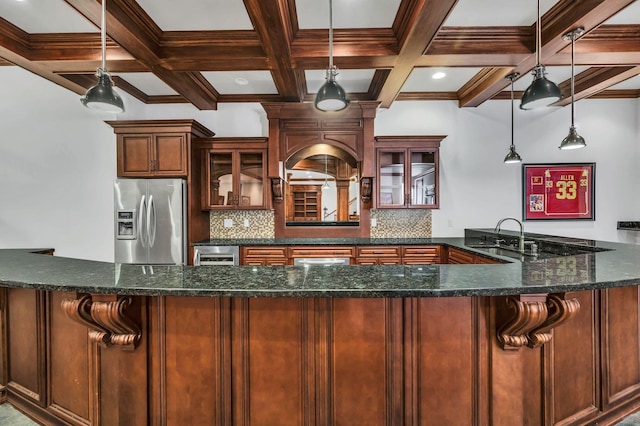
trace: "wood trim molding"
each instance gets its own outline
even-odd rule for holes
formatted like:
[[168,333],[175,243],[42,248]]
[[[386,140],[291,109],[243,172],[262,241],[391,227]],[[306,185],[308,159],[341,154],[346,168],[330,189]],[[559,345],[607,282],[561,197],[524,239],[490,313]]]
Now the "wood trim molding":
[[518,350],[522,347],[538,348],[551,340],[552,336],[552,330],[575,315],[580,309],[580,305],[577,299],[565,300],[565,293],[560,294],[538,294],[511,296],[507,297],[506,304],[511,311],[508,317],[502,323],[498,322],[498,331],[497,336],[500,346],[505,350]]
[[126,312],[133,302],[132,297],[122,296],[112,296],[102,297],[96,296],[97,301],[91,294],[78,293],[75,299],[66,298],[61,302],[61,306],[66,315],[73,320],[88,327],[89,331],[88,335],[90,340],[99,344],[104,347],[117,346],[124,350],[134,350],[139,342],[142,334],[140,326],[129,317]]

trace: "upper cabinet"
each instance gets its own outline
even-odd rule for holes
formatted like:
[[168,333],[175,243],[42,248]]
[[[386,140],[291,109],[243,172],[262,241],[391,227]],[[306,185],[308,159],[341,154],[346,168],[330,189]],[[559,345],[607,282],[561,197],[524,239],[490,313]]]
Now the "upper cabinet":
[[202,204],[204,209],[212,210],[225,209],[262,209],[266,207],[266,182],[267,138],[217,138],[204,141],[199,141],[198,145],[204,156],[204,188]]
[[190,153],[190,142],[192,137],[207,137],[214,136],[212,132],[193,120],[146,120],[142,121],[108,121],[117,135],[117,176],[122,177],[187,177],[189,173]]
[[439,198],[438,194],[439,156],[440,141],[446,136],[391,136],[389,137],[376,137],[376,159],[377,163],[376,180],[376,208],[438,208]]

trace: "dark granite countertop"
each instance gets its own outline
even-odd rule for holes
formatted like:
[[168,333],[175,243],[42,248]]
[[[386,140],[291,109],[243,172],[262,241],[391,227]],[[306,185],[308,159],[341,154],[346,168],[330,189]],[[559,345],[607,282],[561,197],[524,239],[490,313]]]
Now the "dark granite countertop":
[[[640,246],[587,240],[569,240],[563,237],[549,237],[573,244],[594,247],[608,251],[589,252],[573,255],[544,258],[530,257],[521,260],[495,255],[509,263],[497,264],[397,266],[268,266],[264,267],[242,266],[149,266],[107,263],[34,254],[35,249],[0,249],[0,286],[60,291],[132,295],[220,296],[225,297],[443,297],[481,295],[489,296],[515,294],[561,292],[627,286],[640,284]],[[464,238],[432,238],[426,239],[342,239],[248,240],[211,240],[215,245],[222,241],[241,245],[274,244],[331,245],[354,244],[437,244],[451,246],[486,255],[486,251],[466,246]],[[509,235],[508,230],[500,235]]]

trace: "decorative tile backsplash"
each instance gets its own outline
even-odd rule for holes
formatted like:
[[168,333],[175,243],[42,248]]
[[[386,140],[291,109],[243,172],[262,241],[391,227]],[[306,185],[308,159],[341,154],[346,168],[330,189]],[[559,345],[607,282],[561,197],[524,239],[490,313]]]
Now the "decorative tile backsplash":
[[[239,211],[210,211],[210,238],[274,238],[275,231],[274,212],[270,210],[243,210]],[[377,226],[371,228],[370,234],[371,238],[430,238],[432,232],[431,211],[419,209],[382,209],[378,210],[371,210],[371,219],[376,218]],[[224,220],[231,220],[231,227],[224,227]],[[245,227],[245,219],[249,224]]]
[[371,238],[430,238],[432,233],[431,210],[419,209],[380,209],[376,210],[371,210],[371,218],[376,219],[377,225],[371,228],[370,233]]
[[[242,210],[240,211],[224,211],[220,212],[214,211],[210,211],[210,238],[274,238],[274,212],[270,210]],[[232,225],[231,227],[225,227],[224,224],[225,219],[230,220]],[[245,227],[245,219],[249,224]]]

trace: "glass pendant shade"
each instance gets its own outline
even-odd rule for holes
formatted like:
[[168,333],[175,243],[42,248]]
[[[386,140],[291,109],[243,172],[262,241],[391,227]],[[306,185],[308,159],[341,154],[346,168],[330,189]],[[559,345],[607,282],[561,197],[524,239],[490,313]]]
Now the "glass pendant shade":
[[528,110],[546,106],[558,101],[561,97],[561,90],[556,84],[546,78],[546,73],[544,65],[538,65],[533,69],[532,73],[534,80],[530,86],[525,91],[521,100],[520,108],[524,110]]
[[319,110],[326,111],[339,111],[347,107],[349,103],[346,93],[342,87],[335,81],[335,76],[338,72],[334,70],[327,70],[327,81],[319,90],[315,99],[315,105]]
[[91,109],[108,112],[116,113],[120,113],[124,111],[124,104],[122,99],[113,88],[110,74],[99,68],[97,75],[99,80],[98,84],[90,88],[81,100],[82,104]]

